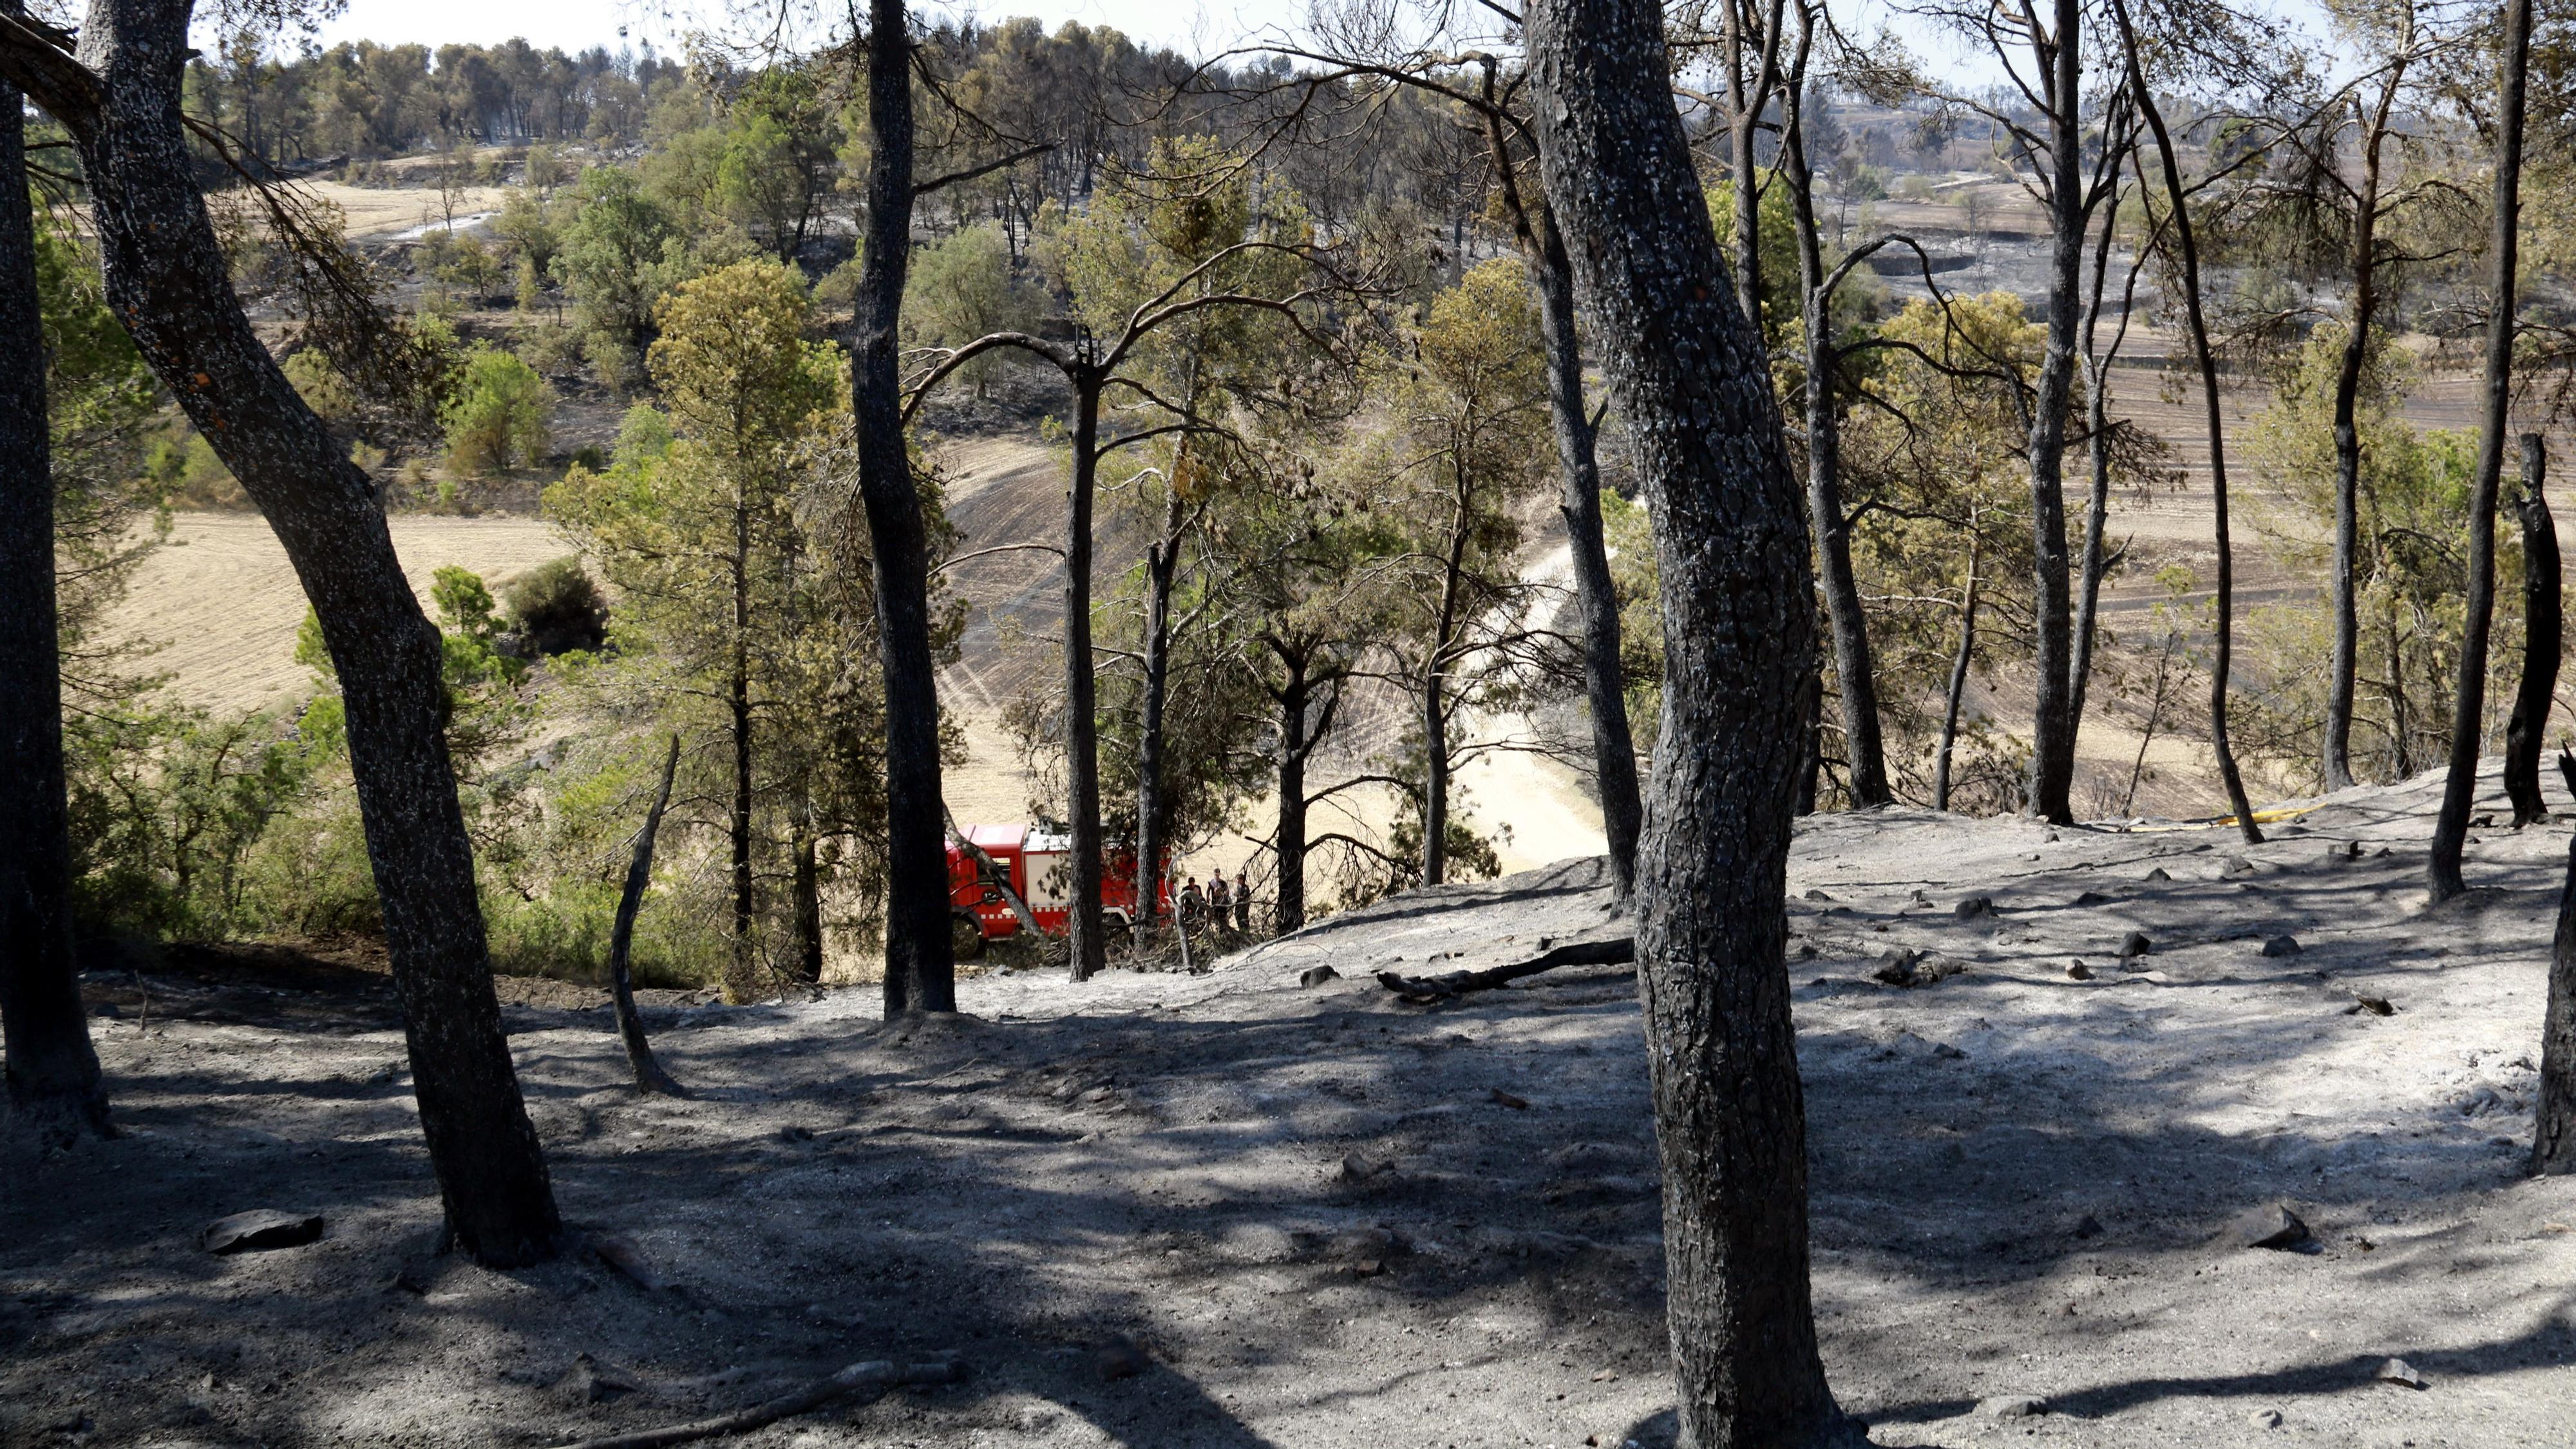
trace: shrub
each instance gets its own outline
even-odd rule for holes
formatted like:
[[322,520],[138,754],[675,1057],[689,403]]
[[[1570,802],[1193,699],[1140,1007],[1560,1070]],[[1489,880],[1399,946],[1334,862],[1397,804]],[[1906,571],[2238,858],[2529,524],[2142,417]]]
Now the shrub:
[[142,469],[159,498],[178,505],[207,508],[239,507],[250,501],[245,491],[203,438],[181,421],[171,434],[151,444]]
[[635,349],[613,332],[594,330],[583,335],[581,342],[581,353],[597,383],[611,394],[622,397],[631,392],[640,380],[640,370]]
[[121,712],[76,714],[67,721],[65,744],[78,911],[91,924],[185,939],[220,939],[256,911],[257,850],[272,826],[308,796],[317,769],[337,753],[336,719],[292,728],[280,714],[256,713],[221,717],[154,698]]
[[468,354],[452,397],[440,413],[449,448],[449,467],[470,475],[507,469],[515,462],[534,465],[546,450],[554,395],[541,376],[523,360],[505,351],[481,345]]
[[344,431],[354,423],[359,411],[359,400],[355,390],[322,350],[308,347],[293,354],[282,364],[285,375],[305,401],[327,424]]
[[582,365],[584,337],[561,321],[542,321],[520,331],[516,351],[542,374],[559,377],[577,373]]
[[343,769],[310,807],[277,817],[253,844],[244,861],[244,909],[234,926],[237,934],[327,935],[345,933],[372,935],[383,931],[382,913],[355,793]]
[[506,603],[514,624],[530,654],[549,656],[576,650],[597,650],[604,641],[607,618],[606,603],[577,556],[568,556],[545,563],[523,575],[509,586]]

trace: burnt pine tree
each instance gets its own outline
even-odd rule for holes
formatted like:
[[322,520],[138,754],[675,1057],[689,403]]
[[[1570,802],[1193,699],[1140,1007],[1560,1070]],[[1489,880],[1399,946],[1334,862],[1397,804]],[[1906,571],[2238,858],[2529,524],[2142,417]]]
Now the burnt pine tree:
[[2070,407],[2077,375],[2086,236],[2101,205],[2116,194],[2123,148],[2103,145],[2098,126],[2108,98],[2085,104],[2084,27],[2095,12],[2082,0],[2047,0],[2003,9],[1975,0],[1910,0],[1908,12],[1941,22],[1969,44],[1983,47],[2012,79],[2001,91],[2010,105],[1954,94],[1942,101],[1984,119],[2001,132],[2047,217],[2049,233],[2047,341],[2030,401],[2027,453],[2033,539],[2033,652],[2036,671],[2028,809],[2051,823],[2072,823],[2071,793],[2078,731],[2069,550],[2063,493]]
[[2351,786],[2350,740],[2357,669],[2358,628],[2355,587],[2358,570],[2359,481],[2362,461],[2357,405],[2374,342],[2373,331],[2387,283],[2380,269],[2393,249],[2379,228],[2407,194],[2385,185],[2386,151],[2398,122],[2398,107],[2410,64],[2418,58],[2418,8],[2410,2],[2393,9],[2399,33],[2376,37],[2389,44],[2389,54],[2370,96],[2355,95],[2350,106],[2361,166],[2357,182],[2345,183],[2336,162],[2343,125],[2325,127],[2316,172],[2348,205],[2350,303],[2333,398],[2333,431],[2336,454],[2335,528],[2330,580],[2333,632],[2321,761],[2324,787],[2331,792]]
[[2468,578],[2447,775],[2428,862],[2428,894],[2437,905],[2466,892],[2461,867],[2482,733],[2485,679],[2494,590],[2494,524],[2510,398],[2517,305],[2519,190],[2522,161],[2526,82],[2532,35],[2532,0],[2506,0],[2500,69],[2491,246],[2494,269],[2486,351],[2479,448],[2468,511]]
[[[2202,289],[2202,271],[2190,199],[2171,132],[2147,84],[2138,34],[2124,0],[2114,0],[2113,9],[2120,30],[2132,99],[2152,136],[2166,193],[2187,331],[2201,388],[2205,428],[2210,452],[2211,490],[2215,568],[2213,650],[2210,668],[2210,726],[2212,747],[2235,821],[2244,840],[2258,844],[2263,837],[2253,815],[2229,737],[2229,697],[2233,636],[2233,563],[2223,409],[2217,359],[2207,326]],[[2054,356],[2056,329],[2052,322],[2051,347]]]
[[1807,534],[1754,321],[1736,304],[1670,91],[1661,9],[1645,0],[1541,0],[1526,11],[1543,175],[1599,331],[1612,390],[1628,419],[1655,536],[1666,663],[1664,707],[1639,858],[1637,954],[1665,1188],[1667,1278],[1681,1439],[1685,1447],[1859,1445],[1866,1437],[1835,1405],[1818,1356],[1810,1295],[1804,1115],[1783,962],[1786,856],[1814,686]]
[[1876,670],[1863,601],[1852,561],[1850,515],[1843,502],[1839,373],[1843,357],[1833,333],[1833,305],[1839,283],[1850,267],[1827,268],[1815,204],[1814,171],[1806,148],[1806,74],[1822,16],[1813,0],[1800,0],[1798,44],[1790,70],[1781,135],[1781,182],[1786,183],[1793,216],[1803,308],[1804,382],[1802,390],[1807,441],[1807,506],[1816,547],[1816,573],[1831,633],[1845,746],[1847,792],[1854,808],[1891,804],[1895,797],[1887,773],[1876,686]]
[[2540,434],[2524,434],[2520,441],[2522,495],[2516,507],[2523,541],[2525,635],[2519,687],[2507,726],[2504,783],[2513,805],[2515,828],[2544,821],[2549,813],[2540,787],[2539,763],[2545,728],[2562,662],[2563,632],[2561,558],[2552,515],[2543,493],[2547,445]]
[[886,703],[887,906],[884,1005],[887,1012],[955,1010],[954,965],[938,730],[937,678],[930,633],[928,528],[906,444],[900,373],[899,316],[907,279],[914,201],[913,47],[902,0],[871,0],[867,48],[869,118],[874,141],[866,182],[867,212],[851,367],[861,501],[869,529]]
[[1525,122],[1501,104],[1492,62],[1487,59],[1478,103],[1502,209],[1513,228],[1537,302],[1541,337],[1545,349],[1552,434],[1559,454],[1564,496],[1559,509],[1566,526],[1583,642],[1586,708],[1592,732],[1595,773],[1614,894],[1623,901],[1633,893],[1637,842],[1643,816],[1633,737],[1627,706],[1619,612],[1605,545],[1597,454],[1599,422],[1585,407],[1573,265],[1556,219],[1545,206],[1532,206],[1522,192],[1512,135],[1528,133]]
[[24,163],[23,107],[17,89],[0,82],[0,354],[13,360],[0,368],[0,818],[10,823],[0,831],[0,1022],[9,1105],[19,1127],[50,1143],[67,1143],[85,1130],[112,1136],[100,1067],[88,1034],[75,963],[71,907],[72,869],[62,750],[54,533],[44,336],[37,286],[34,224]]
[[[2086,435],[2089,475],[2082,549],[2078,555],[2070,646],[2070,713],[2080,726],[2086,707],[2098,639],[2102,584],[2113,558],[2106,540],[2115,435],[2108,408],[2113,369],[2128,334],[2144,245],[2127,269],[2119,301],[2119,314],[2107,344],[2100,341],[2100,323],[2106,302],[2113,249],[2119,228],[2107,223],[2097,229],[2079,339],[2086,390]],[[2114,220],[2122,207],[2118,186],[2122,159],[2135,142],[2136,125],[2126,86],[2113,95],[2104,127],[2111,193],[2104,202]]]
[[154,372],[266,517],[300,578],[344,690],[351,761],[428,1150],[456,1244],[486,1265],[519,1265],[552,1256],[561,1230],[549,1179],[503,1034],[448,743],[440,641],[400,568],[375,486],[289,382],[245,316],[192,168],[181,111],[192,7],[186,0],[94,0],[73,53],[64,36],[0,17],[0,71],[66,129],[83,163],[109,304]]
[[[2576,1174],[2576,840],[2571,840],[2568,866],[2556,920],[2546,1000],[2536,1122],[2530,1171],[2534,1176]],[[2558,765],[2571,793],[2576,793],[2576,757],[2562,747]]]
[[[1286,50],[1279,53],[1340,66],[1331,78],[1358,74],[1398,82],[1450,101],[1475,116],[1483,132],[1497,207],[1512,230],[1537,301],[1547,372],[1551,428],[1559,459],[1563,498],[1558,509],[1566,527],[1582,643],[1585,697],[1608,862],[1615,896],[1624,902],[1633,891],[1636,844],[1642,817],[1633,730],[1627,703],[1619,611],[1604,536],[1598,451],[1600,416],[1585,405],[1584,368],[1572,262],[1554,217],[1523,185],[1533,135],[1522,99],[1524,77],[1504,74],[1499,58],[1481,51],[1464,57],[1416,54],[1399,62],[1372,62],[1312,51]],[[1448,83],[1454,60],[1465,60],[1480,74],[1475,86]]]
[[2035,658],[2037,674],[2030,795],[2031,812],[2056,824],[2072,822],[2071,794],[2078,722],[2073,707],[2069,563],[2063,504],[2063,479],[2067,412],[2075,371],[2076,332],[2084,237],[2099,188],[2085,185],[2080,51],[2084,19],[2081,0],[2055,0],[2053,29],[2043,31],[2034,20],[2029,38],[2042,66],[2048,135],[2045,198],[2051,231],[2050,310],[2046,347],[2034,402],[2029,450],[2038,610]]
[[[1139,358],[1159,332],[1205,312],[1241,309],[1278,315],[1301,325],[1299,309],[1331,292],[1347,295],[1357,290],[1305,246],[1255,237],[1214,246],[1168,284],[1139,302],[1105,332],[1077,324],[1075,337],[1062,342],[1019,331],[991,332],[947,353],[914,385],[903,407],[906,420],[953,372],[985,353],[1013,348],[1037,358],[1063,374],[1072,395],[1071,466],[1065,519],[1063,648],[1066,785],[1071,841],[1068,924],[1072,979],[1085,981],[1105,967],[1107,942],[1100,896],[1106,840],[1102,817],[1096,710],[1097,684],[1091,618],[1094,524],[1100,464],[1110,455],[1163,436],[1204,430],[1205,425],[1158,396]],[[1249,260],[1282,255],[1310,263],[1318,275],[1311,284],[1285,291],[1235,290],[1239,267]],[[1100,422],[1105,397],[1134,395],[1167,418],[1104,434]]]

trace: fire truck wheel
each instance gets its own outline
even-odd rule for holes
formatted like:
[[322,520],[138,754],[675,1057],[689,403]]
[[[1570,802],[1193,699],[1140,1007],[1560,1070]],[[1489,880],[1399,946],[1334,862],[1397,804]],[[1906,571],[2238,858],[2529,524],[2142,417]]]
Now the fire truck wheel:
[[979,959],[987,943],[980,922],[972,913],[960,911],[952,914],[952,956],[961,961]]

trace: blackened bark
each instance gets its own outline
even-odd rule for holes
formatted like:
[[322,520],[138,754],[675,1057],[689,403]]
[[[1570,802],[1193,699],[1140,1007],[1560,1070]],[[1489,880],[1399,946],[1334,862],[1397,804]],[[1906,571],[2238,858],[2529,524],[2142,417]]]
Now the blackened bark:
[[[1591,727],[1595,773],[1614,897],[1623,903],[1633,894],[1636,854],[1643,810],[1632,725],[1628,711],[1619,608],[1606,550],[1594,429],[1581,411],[1581,360],[1570,315],[1561,324],[1565,342],[1556,341],[1542,305],[1542,331],[1549,335],[1551,398],[1567,393],[1567,406],[1554,409],[1565,495],[1559,511],[1566,525],[1583,641],[1586,706]],[[1570,303],[1572,286],[1569,262],[1564,287]]]
[[2409,702],[2404,686],[2403,663],[2404,636],[2400,629],[2400,609],[2395,593],[2388,593],[2385,634],[2389,645],[2386,652],[2387,684],[2385,695],[2391,710],[2392,772],[2397,780],[2410,779],[2415,772]]
[[2045,193],[2051,230],[2049,309],[2045,349],[2034,393],[2029,446],[2034,552],[2034,661],[2037,672],[2029,810],[2052,823],[2072,823],[2071,794],[2077,723],[2073,715],[2069,563],[2063,499],[2067,412],[2074,379],[2084,239],[2089,213],[2085,203],[2084,140],[2080,103],[2082,0],[2055,0],[2053,42],[2046,44],[2050,182]]
[[800,819],[791,842],[791,900],[793,915],[794,973],[797,980],[810,985],[820,982],[825,962],[820,885],[819,843],[811,828],[810,819]]
[[1538,307],[1547,367],[1551,423],[1564,491],[1560,511],[1566,525],[1582,633],[1586,703],[1592,731],[1595,775],[1615,899],[1624,903],[1633,893],[1636,849],[1643,814],[1632,727],[1627,708],[1622,632],[1604,535],[1597,456],[1597,426],[1586,410],[1572,261],[1552,213],[1527,204],[1498,107],[1485,112],[1489,146],[1505,211],[1511,217]]
[[343,689],[351,760],[429,1154],[458,1246],[486,1265],[525,1264],[553,1255],[561,1231],[550,1183],[501,1028],[466,835],[444,732],[447,716],[439,640],[402,573],[373,484],[290,385],[244,316],[194,175],[179,112],[191,7],[183,0],[96,0],[81,31],[77,68],[16,41],[0,46],[0,63],[72,132],[88,182],[108,301],[154,371],[270,522],[312,605]]
[[1420,702],[1423,718],[1425,761],[1425,776],[1422,812],[1422,885],[1445,884],[1445,849],[1448,818],[1449,769],[1443,677],[1436,663],[1425,676]]
[[2405,60],[2399,58],[2383,81],[2379,102],[2363,138],[2363,171],[2355,207],[2350,261],[2352,290],[2345,342],[2338,361],[2332,427],[2336,452],[2335,527],[2330,583],[2333,630],[2321,762],[2324,786],[2330,792],[2351,786],[2350,739],[2357,668],[2358,493],[2362,451],[2357,422],[2358,397],[2365,370],[2378,301],[2376,223],[2379,217],[2383,145]]
[[1303,927],[1305,914],[1305,866],[1307,835],[1306,763],[1310,747],[1307,737],[1308,680],[1306,659],[1274,644],[1289,672],[1285,684],[1271,692],[1279,710],[1280,741],[1277,768],[1278,817],[1274,851],[1277,863],[1277,880],[1273,932],[1284,933]]
[[886,706],[887,896],[884,1007],[889,1016],[905,1011],[955,1011],[955,996],[935,665],[930,642],[928,530],[904,438],[898,326],[908,270],[913,205],[914,126],[910,80],[912,47],[902,0],[870,0],[868,103],[873,144],[867,180],[868,207],[851,368],[858,457],[858,487],[868,524]]
[[1814,207],[1812,170],[1804,150],[1804,97],[1792,94],[1782,154],[1798,243],[1806,345],[1804,403],[1808,441],[1807,508],[1816,545],[1818,580],[1831,633],[1846,757],[1846,786],[1853,808],[1866,808],[1892,802],[1895,796],[1888,778],[1866,614],[1851,557],[1850,536],[1841,490],[1840,416],[1836,388],[1839,360],[1832,330],[1832,297]]
[[2553,519],[2544,494],[2546,454],[2543,436],[2525,433],[2520,440],[2522,496],[2517,509],[2523,541],[2525,635],[2519,686],[2507,729],[2503,783],[2513,804],[2515,828],[2545,820],[2549,814],[2540,787],[2539,760],[2563,652],[2561,559]]
[[1640,854],[1637,947],[1664,1184],[1668,1299],[1682,1445],[1857,1445],[1866,1438],[1834,1405],[1817,1351],[1808,1278],[1807,1172],[1803,1109],[1783,960],[1785,876],[1795,785],[1814,694],[1808,539],[1755,324],[1736,303],[1671,98],[1660,8],[1643,0],[1540,0],[1526,11],[1543,172],[1552,208],[1568,232],[1613,387],[1632,430],[1655,533],[1667,658],[1664,712]]
[[1934,810],[1948,811],[1951,791],[1954,748],[1976,645],[1976,630],[1981,588],[1982,534],[1972,534],[1968,576],[1962,598],[1960,635],[1947,686],[1943,719],[1937,745],[1933,803]]
[[2081,346],[2087,369],[2087,438],[2090,479],[2071,639],[2069,712],[2074,733],[2080,739],[2098,630],[2100,591],[2107,565],[2106,532],[2111,469],[2111,427],[2107,399],[2111,369],[2125,337],[2132,308],[2137,268],[2132,266],[2122,300],[2121,319],[2107,348],[2097,350],[2098,322],[2107,294],[2107,273],[2116,232],[2118,162],[2107,161],[2103,171],[2115,181],[2111,222],[2103,225],[2095,244],[2092,281],[2082,328]]
[[1726,115],[1729,131],[1729,168],[1733,185],[1731,255],[1739,310],[1752,322],[1757,347],[1764,345],[1761,310],[1762,264],[1759,248],[1759,199],[1758,142],[1764,128],[1764,117],[1780,84],[1778,53],[1783,5],[1780,0],[1720,0],[1727,70]]
[[1074,370],[1076,414],[1072,438],[1073,478],[1068,494],[1063,654],[1065,676],[1064,731],[1067,795],[1072,841],[1071,880],[1068,916],[1071,977],[1079,983],[1104,968],[1106,955],[1100,902],[1104,832],[1101,819],[1096,710],[1096,677],[1090,616],[1094,509],[1098,455],[1098,417],[1103,379],[1100,369],[1087,365]]
[[1613,937],[1558,945],[1532,958],[1482,970],[1450,972],[1430,977],[1407,977],[1389,970],[1375,973],[1378,983],[1411,1004],[1431,1004],[1479,991],[1494,989],[1568,965],[1625,964],[1634,961],[1634,937]]
[[2494,265],[2478,458],[2469,502],[2467,591],[2445,789],[2428,858],[2428,890],[2436,904],[2465,893],[2461,864],[2483,730],[2484,691],[2494,589],[2494,521],[2509,410],[2517,303],[2519,191],[2532,19],[2531,0],[2507,0],[2500,78],[2491,245]]
[[671,738],[656,796],[639,833],[613,922],[609,964],[615,1018],[637,1091],[681,1097],[689,1095],[660,1066],[653,1053],[633,997],[631,959],[633,930],[649,882],[658,830],[672,794],[681,742],[676,734]]
[[1463,464],[1453,460],[1454,508],[1441,599],[1419,697],[1426,760],[1422,808],[1422,884],[1445,884],[1446,840],[1451,772],[1447,727],[1446,672],[1451,662],[1472,520],[1469,476]]
[[85,1131],[112,1137],[106,1093],[78,986],[72,923],[72,869],[63,757],[45,346],[35,267],[33,218],[24,163],[23,108],[16,88],[0,83],[0,354],[15,360],[0,368],[0,819],[9,823],[0,830],[0,1038],[5,1038],[7,1096],[18,1128],[50,1144],[68,1143]]
[[2245,841],[2258,844],[2264,837],[2255,821],[2228,735],[2233,633],[2233,565],[2223,411],[2216,355],[2207,330],[2195,226],[2173,139],[2144,78],[2140,47],[2123,0],[2115,0],[2134,99],[2155,140],[2178,252],[2186,324],[2200,378],[2205,426],[2210,455],[2213,540],[2215,555],[2213,649],[2210,672],[2210,726],[2212,747],[2233,816]]
[[[2571,840],[2568,866],[2556,920],[2544,1019],[2535,1138],[2530,1167],[2532,1175],[2576,1174],[2576,840]],[[2563,747],[2558,765],[2572,794],[2576,792],[2576,760]]]
[[725,996],[737,1004],[758,995],[753,934],[756,908],[752,824],[754,800],[752,718],[749,671],[749,512],[739,480],[733,505],[734,551],[731,562],[733,629],[728,701],[733,789],[728,826],[732,904],[732,930]]
[[1166,850],[1162,765],[1169,668],[1169,608],[1181,545],[1183,503],[1177,489],[1167,498],[1163,534],[1148,547],[1144,632],[1143,691],[1137,757],[1137,795],[1138,837],[1134,920],[1149,930],[1159,916],[1159,892],[1153,886],[1163,872],[1162,857]]

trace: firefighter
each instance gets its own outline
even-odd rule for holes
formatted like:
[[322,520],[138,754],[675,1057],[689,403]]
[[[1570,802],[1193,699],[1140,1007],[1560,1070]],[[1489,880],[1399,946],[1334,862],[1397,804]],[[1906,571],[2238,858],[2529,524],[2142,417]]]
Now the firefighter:
[[1222,929],[1226,924],[1229,913],[1229,891],[1221,869],[1212,869],[1206,892],[1214,928]]
[[1236,930],[1247,937],[1250,933],[1251,892],[1243,869],[1239,868],[1234,879],[1232,897]]
[[1176,910],[1179,922],[1185,930],[1199,923],[1205,904],[1203,895],[1196,879],[1184,876]]

